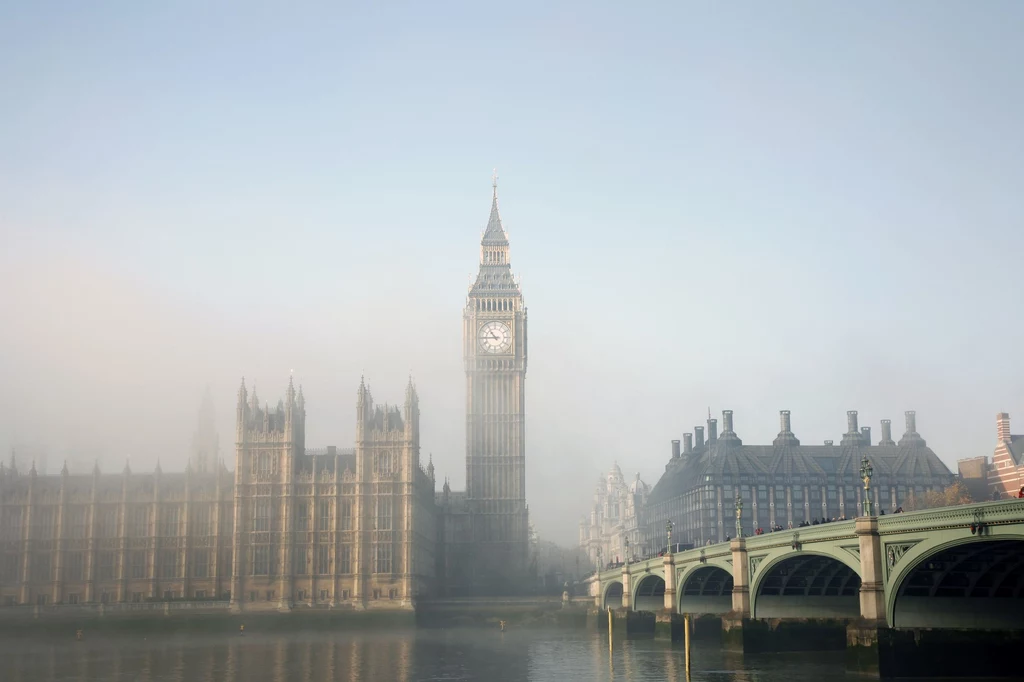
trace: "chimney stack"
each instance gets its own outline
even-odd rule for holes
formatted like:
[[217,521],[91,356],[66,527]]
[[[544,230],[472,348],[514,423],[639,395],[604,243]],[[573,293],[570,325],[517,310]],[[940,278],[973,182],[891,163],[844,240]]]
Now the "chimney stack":
[[906,427],[906,431],[903,435],[898,443],[901,446],[922,446],[927,445],[925,441],[918,433],[916,429],[916,412],[912,410],[905,412]]
[[832,446],[834,445],[834,441],[832,440],[825,440],[824,443],[827,446]]
[[863,444],[866,446],[870,446],[872,444],[871,439],[871,427],[864,426],[866,427],[861,427],[861,432],[863,440]]
[[733,410],[723,410],[723,434],[733,432]]
[[717,429],[717,419],[707,419],[708,429],[708,442],[709,446],[713,445],[717,442],[718,438]]
[[694,426],[695,440],[695,447],[700,448],[704,446],[704,427],[700,426]]
[[1010,415],[1004,412],[997,414],[997,438],[998,442],[1009,443],[1011,439],[1010,430]]
[[848,429],[841,439],[841,445],[846,446],[858,446],[862,444],[862,436],[858,426],[858,414],[856,410],[847,410]]
[[683,437],[683,453],[688,454],[692,452],[693,448],[693,438],[691,433],[685,433]]
[[891,420],[887,419],[883,419],[881,422],[881,430],[882,438],[878,445],[887,446],[893,446],[895,444],[891,436]]
[[679,458],[680,454],[680,440],[672,440],[672,458],[674,459]]
[[780,410],[780,432],[774,440],[773,445],[777,447],[784,446],[796,446],[800,445],[800,441],[796,437],[791,430],[791,414],[789,410]]

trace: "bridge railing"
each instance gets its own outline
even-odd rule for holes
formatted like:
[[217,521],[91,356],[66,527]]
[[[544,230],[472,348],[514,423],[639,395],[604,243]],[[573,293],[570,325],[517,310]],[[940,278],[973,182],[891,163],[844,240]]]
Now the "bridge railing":
[[[884,535],[918,528],[932,530],[981,523],[991,525],[1005,523],[1019,523],[1024,516],[1024,498],[1003,500],[882,515],[877,517],[879,534]],[[791,544],[796,540],[802,545],[855,538],[856,519],[847,519],[745,537],[747,551],[763,550]],[[700,560],[702,556],[706,559],[723,557],[730,554],[730,542],[722,542],[681,552],[674,554],[674,563],[678,565]],[[630,573],[634,575],[663,567],[664,557],[655,557],[630,564]],[[602,582],[620,579],[623,568],[602,571],[599,578]]]

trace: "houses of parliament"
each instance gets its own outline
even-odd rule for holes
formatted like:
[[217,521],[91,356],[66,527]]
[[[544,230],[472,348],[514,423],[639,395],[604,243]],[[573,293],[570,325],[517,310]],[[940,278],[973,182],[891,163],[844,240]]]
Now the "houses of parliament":
[[126,464],[121,473],[69,472],[66,463],[59,475],[42,475],[12,454],[9,465],[0,464],[0,605],[118,604],[160,601],[215,601],[236,610],[285,609],[304,606],[364,609],[413,607],[418,599],[439,595],[513,594],[524,586],[528,567],[528,515],[525,486],[525,377],[527,365],[527,315],[519,285],[511,273],[508,238],[499,215],[495,181],[489,220],[482,236],[478,277],[470,288],[463,317],[463,349],[466,377],[466,491],[453,491],[446,479],[437,491],[433,463],[421,464],[419,398],[411,377],[401,404],[378,404],[363,381],[355,392],[356,434],[354,448],[307,448],[305,396],[289,379],[283,398],[272,407],[242,382],[237,394],[234,470],[220,458],[209,397],[201,414],[192,454],[184,472],[135,472]]

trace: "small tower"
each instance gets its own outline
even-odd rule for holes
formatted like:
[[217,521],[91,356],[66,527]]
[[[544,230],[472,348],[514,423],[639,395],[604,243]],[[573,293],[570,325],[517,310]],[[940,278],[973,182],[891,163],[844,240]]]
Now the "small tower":
[[[207,473],[216,461],[219,455],[219,436],[216,429],[216,418],[213,400],[209,387],[206,388],[198,416],[197,428],[194,434],[192,444],[192,451],[189,462],[196,473]],[[240,391],[244,391],[244,381]]]

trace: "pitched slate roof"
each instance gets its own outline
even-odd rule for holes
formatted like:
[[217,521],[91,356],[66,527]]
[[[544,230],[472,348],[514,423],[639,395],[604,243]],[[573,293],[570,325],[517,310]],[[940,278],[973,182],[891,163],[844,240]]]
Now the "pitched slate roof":
[[[764,477],[774,484],[781,484],[787,477],[798,476],[825,479],[849,476],[859,479],[861,460],[866,456],[872,464],[876,480],[899,480],[914,484],[929,482],[936,485],[946,484],[953,474],[916,432],[909,432],[895,445],[868,445],[862,440],[854,444],[850,438],[845,445],[802,445],[790,434],[781,434],[771,446],[744,445],[733,433],[731,438],[724,435],[712,444],[706,443],[690,452],[670,460],[663,475],[652,491],[649,503],[655,504],[672,499],[706,482],[719,483],[724,476]],[[1019,444],[1024,447],[1024,436]]]

